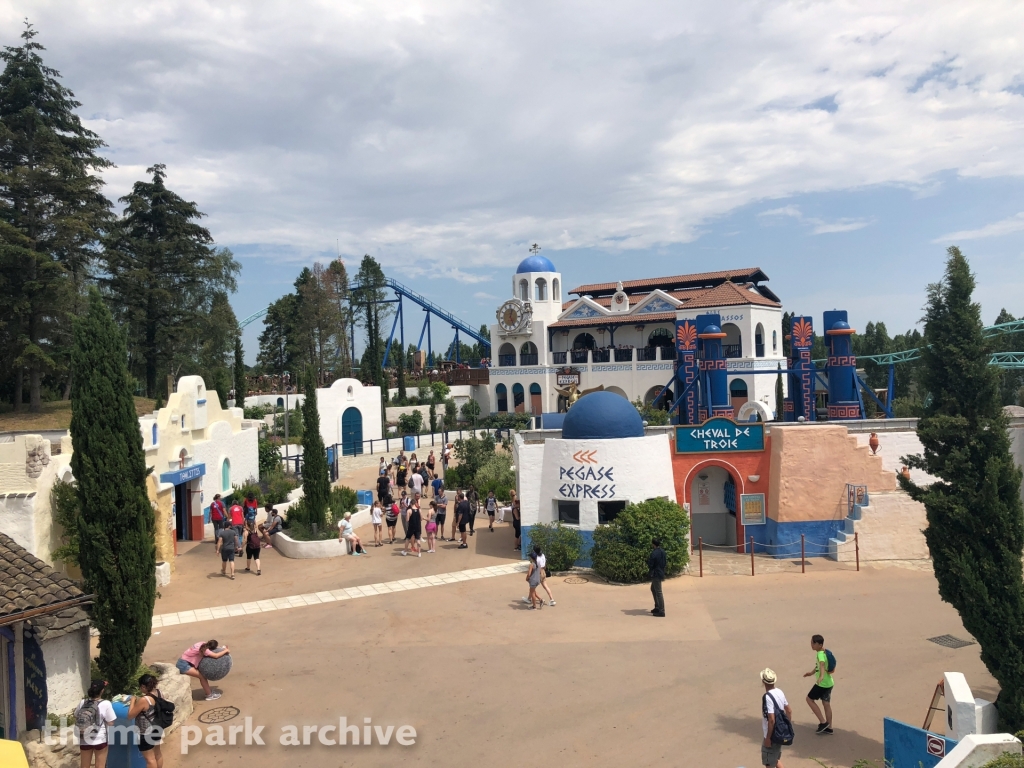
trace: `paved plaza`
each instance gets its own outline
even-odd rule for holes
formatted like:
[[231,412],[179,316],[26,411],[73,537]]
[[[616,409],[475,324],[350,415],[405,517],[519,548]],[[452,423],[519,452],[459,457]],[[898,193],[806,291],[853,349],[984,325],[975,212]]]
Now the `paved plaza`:
[[[587,574],[550,579],[558,605],[531,612],[519,600],[526,590],[507,524],[490,534],[483,524],[465,552],[448,543],[422,558],[399,557],[398,547],[370,548],[368,557],[313,561],[287,560],[266,549],[263,576],[241,573],[234,582],[221,578],[211,543],[183,548],[174,582],[163,589],[146,661],[173,661],[189,643],[214,637],[232,648],[234,671],[218,685],[224,697],[210,704],[198,699],[191,722],[219,707],[237,707],[240,713],[226,724],[263,724],[266,746],[197,746],[180,756],[178,732],[165,752],[167,766],[389,766],[398,763],[455,766],[509,766],[544,762],[569,766],[668,765],[733,768],[759,764],[761,667],[772,666],[794,708],[798,740],[785,754],[785,766],[850,766],[856,759],[882,756],[882,717],[893,716],[916,724],[923,719],[935,684],[947,670],[963,671],[979,697],[994,698],[997,688],[979,660],[977,645],[953,651],[926,641],[944,633],[968,638],[955,612],[940,601],[929,571],[865,567],[859,572],[818,560],[801,575],[798,565],[756,575],[685,576],[666,582],[667,619],[651,618],[648,585],[613,586]],[[415,746],[321,746],[280,747],[281,726],[335,725],[343,715],[349,723],[416,727]],[[820,631],[838,658],[834,737],[815,736],[813,718],[803,700],[811,681],[800,676],[814,665],[808,637]]]

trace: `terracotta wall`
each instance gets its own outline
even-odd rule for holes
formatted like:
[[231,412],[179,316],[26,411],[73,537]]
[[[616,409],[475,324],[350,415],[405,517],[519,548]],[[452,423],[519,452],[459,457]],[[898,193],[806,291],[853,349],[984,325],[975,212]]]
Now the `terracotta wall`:
[[838,520],[846,516],[846,484],[867,485],[869,492],[894,491],[897,487],[895,472],[883,469],[881,456],[872,456],[867,445],[859,445],[856,438],[848,434],[845,427],[825,424],[773,424],[771,428],[770,491],[768,497],[768,517],[779,522]]

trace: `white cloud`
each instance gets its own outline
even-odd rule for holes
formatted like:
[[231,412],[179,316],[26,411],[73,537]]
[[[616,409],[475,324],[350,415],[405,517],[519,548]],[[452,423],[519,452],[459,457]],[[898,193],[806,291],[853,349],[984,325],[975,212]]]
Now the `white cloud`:
[[932,241],[938,243],[996,237],[1024,230],[1024,211],[1013,216],[994,222],[973,230],[965,230],[949,233]]
[[847,232],[857,230],[868,226],[871,222],[865,219],[843,218],[831,222],[815,217],[806,217],[797,205],[788,205],[783,207],[767,210],[758,214],[758,218],[773,217],[785,217],[792,218],[810,225],[812,234],[826,234]]
[[[291,253],[373,253],[388,267],[412,265],[410,275],[440,274],[469,284],[519,259],[529,241],[553,250],[589,247],[626,251],[694,240],[705,222],[756,201],[890,183],[927,190],[940,171],[978,177],[1024,174],[1024,95],[1012,89],[1024,79],[1016,31],[1024,27],[1024,3],[990,0],[982,13],[966,13],[956,0],[719,4],[480,3],[463,0],[353,0],[343,3],[268,2],[228,5],[197,1],[9,0],[0,13],[11,45],[25,15],[36,24],[47,58],[83,104],[80,112],[107,142],[118,169],[107,174],[110,197],[120,196],[149,164],[167,163],[169,184],[209,214],[208,224],[220,243],[288,247]],[[871,223],[854,219],[822,220],[792,214],[788,205],[764,215],[797,217],[816,234],[851,231]]]
[[479,300],[496,300],[499,298],[497,296],[484,292],[477,292],[473,294],[473,297]]

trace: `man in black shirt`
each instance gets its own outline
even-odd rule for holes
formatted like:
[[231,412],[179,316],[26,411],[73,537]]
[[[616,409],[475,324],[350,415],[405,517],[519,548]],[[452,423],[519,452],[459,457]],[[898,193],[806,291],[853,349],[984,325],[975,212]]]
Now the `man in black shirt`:
[[467,529],[472,517],[472,510],[470,502],[467,500],[464,493],[460,492],[458,495],[458,501],[455,511],[456,518],[460,534],[461,542],[458,548],[468,548],[467,535]]
[[387,474],[378,476],[377,485],[377,494],[378,500],[383,504],[387,496],[390,495],[390,480]]
[[661,548],[659,539],[652,539],[652,552],[648,559],[649,573],[651,580],[651,590],[653,595],[655,607],[651,612],[656,617],[665,617],[665,608],[662,585],[665,576],[667,561],[665,551]]

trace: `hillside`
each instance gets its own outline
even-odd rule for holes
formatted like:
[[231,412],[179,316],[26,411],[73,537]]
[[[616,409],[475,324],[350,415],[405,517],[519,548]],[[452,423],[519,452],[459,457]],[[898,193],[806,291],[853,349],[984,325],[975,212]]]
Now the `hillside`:
[[[9,410],[10,406],[4,405],[8,410],[0,412],[0,432],[22,432],[60,430],[65,430],[69,428],[71,419],[71,401],[51,401],[42,403],[42,411],[36,414],[30,413],[26,410],[16,413]],[[155,405],[155,400],[138,397],[134,397],[137,414],[141,416],[152,412]]]

